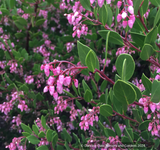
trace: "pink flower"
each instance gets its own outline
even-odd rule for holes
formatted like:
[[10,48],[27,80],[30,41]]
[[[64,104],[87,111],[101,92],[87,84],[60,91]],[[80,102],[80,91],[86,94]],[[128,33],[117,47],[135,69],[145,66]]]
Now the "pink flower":
[[150,103],[150,108],[152,112],[155,112],[156,106],[156,105],[152,103],[151,105]]
[[150,123],[149,122],[148,131],[151,131],[152,129],[152,123]]
[[78,80],[76,79],[74,79],[74,84],[77,89],[78,87]]
[[124,29],[125,28],[127,27],[127,21],[124,20],[122,23]]
[[56,92],[52,94],[54,95],[53,96],[55,100],[58,100],[58,93]]
[[99,7],[102,7],[104,3],[104,0],[98,0],[98,3]]
[[122,16],[123,15],[119,14],[117,16],[117,21],[120,22],[122,18]]
[[129,20],[132,20],[134,24],[135,20],[135,15],[130,15],[129,18]]
[[58,80],[60,84],[64,85],[63,84],[64,80],[64,75],[59,75],[59,80]]
[[127,16],[127,13],[124,11],[123,10],[122,17],[124,20]]
[[132,0],[127,0],[128,4],[132,6],[133,6],[133,4]]
[[50,66],[47,64],[46,66],[45,64],[44,71],[45,73],[47,77],[48,77],[50,73],[49,70]]
[[71,78],[72,77],[68,76],[66,78],[65,76],[64,83],[63,81],[64,86],[69,86],[71,82]]
[[106,0],[107,4],[110,4],[111,2],[111,0]]
[[60,95],[61,93],[62,95],[63,89],[62,85],[59,80],[57,82],[57,91]]
[[90,0],[90,3],[93,4],[95,0]]
[[44,86],[46,87],[43,89],[43,91],[45,94],[48,90],[48,86]]
[[120,8],[122,4],[122,2],[120,1],[117,2],[117,7]]
[[131,6],[128,7],[128,12],[133,15],[134,13],[134,8]]
[[132,20],[128,20],[128,25],[131,29],[133,26],[134,22]]
[[145,115],[148,111],[148,107],[144,107],[144,109]]
[[55,78],[52,76],[51,75],[47,81],[48,86],[49,85],[53,85]]
[[49,89],[50,95],[53,95],[54,91],[54,86],[49,86]]

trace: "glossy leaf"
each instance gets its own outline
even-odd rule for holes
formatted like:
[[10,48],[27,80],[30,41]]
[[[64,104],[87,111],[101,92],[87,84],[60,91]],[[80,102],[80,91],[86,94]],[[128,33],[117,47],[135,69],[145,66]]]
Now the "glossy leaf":
[[148,126],[151,121],[150,120],[146,120],[144,121],[139,125],[138,129],[140,130],[144,130],[148,129]]
[[38,134],[39,129],[38,126],[34,125],[33,126],[32,124],[32,129],[37,136]]
[[112,116],[113,111],[111,106],[107,104],[103,105],[101,105],[100,108],[100,114],[106,117],[111,116]]
[[150,0],[151,4],[152,4],[157,7],[159,7],[160,5],[160,1],[158,0]]
[[90,0],[80,0],[80,2],[83,7],[84,8],[89,11],[91,11],[90,2]]
[[88,68],[91,72],[94,72],[96,68],[97,69],[99,70],[99,61],[95,53],[93,52],[95,51],[90,50],[85,59],[85,62]]
[[90,50],[90,48],[78,41],[77,40],[77,45],[78,53],[80,60],[83,65],[87,65],[85,63],[85,59],[87,55]]
[[87,89],[85,92],[84,96],[84,100],[87,102],[90,102],[93,98],[92,92],[91,91]]
[[47,146],[46,145],[42,145],[35,150],[49,150]]
[[118,123],[118,121],[114,126],[115,131],[120,138],[122,133]]
[[63,134],[66,141],[71,142],[72,141],[72,137],[70,135],[67,131],[66,128],[63,128]]
[[105,57],[105,64],[103,65],[106,65],[107,58],[108,48],[108,43],[110,32],[111,31],[109,31],[106,36],[106,44]]
[[152,29],[147,35],[145,39],[144,43],[153,44],[151,43],[155,42],[156,38],[157,40],[157,35],[158,31],[157,26],[156,28]]
[[141,80],[142,78],[142,82],[146,90],[147,90],[151,93],[152,86],[152,82],[146,77],[144,73],[143,72],[142,76]]
[[142,34],[134,32],[130,32],[132,39],[136,44],[138,46],[143,47],[145,38],[146,37]]
[[50,129],[48,129],[46,135],[46,137],[48,142],[51,142],[53,135],[53,133],[54,131]]
[[152,85],[151,94],[151,101],[155,103],[159,103],[160,101],[160,81],[154,80]]
[[154,28],[158,22],[160,18],[160,9],[158,9],[158,13],[157,11],[154,21]]
[[113,90],[114,88],[114,93],[116,97],[121,103],[126,104],[128,105],[132,103],[136,100],[137,96],[137,95],[133,87],[127,83],[121,80],[117,80],[117,81],[114,85]]
[[43,24],[45,21],[45,19],[40,19],[36,21],[35,26],[39,26]]
[[9,4],[11,9],[13,9],[15,5],[15,1],[17,0],[9,0]]
[[108,11],[105,5],[104,5],[100,8],[99,9],[99,19],[101,23],[105,26],[106,22],[107,24]]
[[[126,80],[129,80],[132,76],[134,72],[135,68],[135,64],[133,59],[131,55],[127,54],[123,54],[119,55],[116,61],[116,67],[118,74],[122,77],[123,74],[123,78]],[[125,69],[126,67],[125,71],[126,70],[124,74],[124,72],[123,63],[126,58],[126,63],[125,67],[126,65]]]
[[44,138],[45,137],[45,133],[42,131],[40,131],[38,135],[39,138]]
[[28,141],[32,144],[38,144],[40,141],[38,138],[32,135],[31,135],[27,137],[26,137]]
[[153,47],[149,44],[144,44],[144,45],[140,54],[140,58],[143,60],[145,60],[149,59],[149,58],[153,53],[154,52]]
[[106,36],[109,31],[110,33],[109,38],[109,42],[115,44],[123,46],[124,45],[123,41],[121,37],[117,32],[106,30],[102,30],[98,31],[101,36],[106,40]]
[[143,0],[134,0],[133,2],[134,14],[136,15],[138,11],[140,5],[142,1]]
[[41,122],[42,126],[46,129],[46,120],[44,116],[42,114],[41,118]]

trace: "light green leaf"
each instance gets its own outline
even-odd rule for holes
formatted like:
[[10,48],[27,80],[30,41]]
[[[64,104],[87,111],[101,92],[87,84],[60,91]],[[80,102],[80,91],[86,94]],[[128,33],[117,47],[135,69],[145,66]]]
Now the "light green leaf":
[[160,18],[160,8],[159,8],[157,13],[156,14],[154,21],[154,28],[158,22]]
[[153,53],[154,52],[153,47],[149,44],[144,44],[144,45],[140,54],[140,58],[143,60],[145,60],[149,59],[149,58]]
[[84,98],[86,102],[90,102],[93,98],[92,92],[91,91],[87,89],[87,90],[85,91]]
[[22,123],[21,122],[21,126],[24,131],[28,133],[32,134],[32,131],[30,127]]
[[99,9],[99,18],[102,24],[105,26],[105,25],[107,22],[108,13],[107,9],[105,5],[104,5],[100,8]]
[[35,150],[49,150],[47,146],[46,145],[42,145]]
[[152,82],[146,77],[144,73],[143,72],[142,76],[141,80],[142,78],[142,82],[146,90],[147,90],[151,93],[152,86]]
[[91,11],[90,0],[80,0],[80,2],[83,7],[84,8],[89,11]]
[[150,0],[151,4],[152,4],[157,7],[159,7],[160,5],[160,1],[158,0]]
[[86,57],[85,62],[88,68],[91,72],[94,72],[96,68],[97,69],[99,70],[99,61],[95,53],[93,52],[95,51],[90,50]]
[[128,105],[132,103],[136,100],[137,96],[137,95],[133,87],[127,83],[123,81],[118,79],[114,85],[113,90],[114,88],[114,93],[118,101],[119,100],[122,104],[126,104]]
[[113,112],[112,107],[110,105],[106,104],[105,105],[101,105],[100,108],[100,114],[106,117],[112,116]]
[[26,137],[29,142],[33,144],[37,144],[41,141],[39,139],[32,135],[31,135],[27,137]]
[[152,85],[151,96],[151,101],[155,103],[159,103],[160,101],[160,81],[154,80]]
[[35,26],[39,26],[43,24],[45,21],[45,19],[40,19],[36,21]]

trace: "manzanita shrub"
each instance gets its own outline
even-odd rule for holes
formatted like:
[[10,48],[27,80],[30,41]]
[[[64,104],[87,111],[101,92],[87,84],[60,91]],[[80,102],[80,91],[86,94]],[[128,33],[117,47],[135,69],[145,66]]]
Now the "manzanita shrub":
[[160,50],[160,15],[160,0],[89,0],[61,0],[0,0],[0,15],[0,69],[1,79],[0,88],[1,100],[0,107],[1,117],[0,138],[3,149],[16,150],[52,150],[71,149],[75,150],[94,149],[108,150],[125,149],[150,149],[155,150],[159,148],[160,142],[160,77]]

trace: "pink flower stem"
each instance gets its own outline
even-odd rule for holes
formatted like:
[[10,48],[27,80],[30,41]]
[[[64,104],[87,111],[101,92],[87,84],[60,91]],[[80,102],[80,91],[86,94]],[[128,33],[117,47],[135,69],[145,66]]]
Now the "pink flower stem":
[[122,118],[127,119],[133,122],[140,123],[138,121],[130,118],[124,115],[122,115],[113,110],[113,112],[117,115],[121,116]]
[[149,32],[141,16],[140,11],[139,9],[138,12],[139,18],[147,33]]
[[99,71],[98,69],[95,69],[94,73],[98,72],[99,73],[105,78],[105,80],[109,81],[111,84],[114,84],[114,81],[113,81],[105,75],[103,71]]

